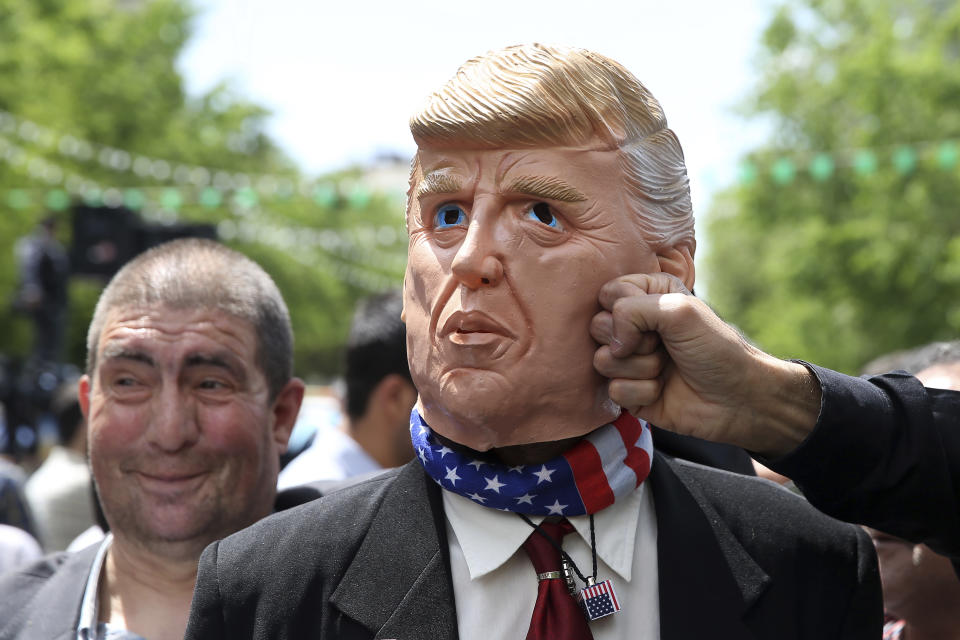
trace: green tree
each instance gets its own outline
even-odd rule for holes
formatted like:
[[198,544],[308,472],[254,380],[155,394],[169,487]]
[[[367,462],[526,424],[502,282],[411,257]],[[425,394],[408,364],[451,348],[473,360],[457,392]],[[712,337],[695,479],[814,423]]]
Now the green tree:
[[850,372],[879,354],[939,339],[956,338],[960,329],[960,175],[958,164],[960,137],[960,4],[935,0],[798,0],[782,5],[764,33],[760,63],[762,78],[747,111],[773,117],[775,133],[767,144],[748,155],[740,182],[717,198],[708,218],[707,286],[713,306],[761,346],[783,357],[801,357]]
[[[151,225],[196,221],[218,224],[225,241],[262,263],[274,277],[288,301],[296,332],[298,373],[315,378],[332,377],[339,368],[338,351],[347,331],[351,309],[359,296],[398,281],[402,268],[402,205],[395,199],[365,189],[360,171],[344,171],[316,185],[306,181],[264,133],[266,110],[235,95],[226,84],[192,100],[186,95],[175,62],[190,33],[191,11],[187,0],[0,0],[0,305],[12,298],[17,278],[12,246],[51,209],[68,221],[70,203],[127,205]],[[70,287],[69,360],[80,365],[84,355],[84,333],[103,282],[74,278]],[[24,318],[0,312],[0,353],[22,358],[29,349],[30,327]],[[60,230],[65,245],[71,243],[69,223]]]

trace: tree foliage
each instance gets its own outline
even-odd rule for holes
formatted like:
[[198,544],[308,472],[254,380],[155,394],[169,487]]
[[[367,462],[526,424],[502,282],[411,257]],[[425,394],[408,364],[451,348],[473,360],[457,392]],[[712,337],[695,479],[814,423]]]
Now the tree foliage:
[[[356,299],[379,287],[369,282],[398,282],[402,267],[402,206],[397,199],[375,194],[350,200],[347,186],[361,180],[358,171],[345,171],[324,180],[329,193],[318,199],[304,178],[263,131],[268,112],[236,95],[224,84],[199,97],[187,97],[175,62],[190,33],[191,11],[187,0],[0,0],[0,112],[15,116],[0,120],[0,305],[7,305],[17,285],[13,249],[16,239],[30,232],[51,206],[51,191],[96,204],[110,191],[148,199],[131,205],[148,223],[212,222],[233,233],[223,239],[265,266],[287,298],[294,324],[298,374],[316,378],[333,376],[339,368],[339,352]],[[103,282],[74,278],[70,286],[69,361],[83,363],[85,330]],[[5,311],[0,312],[0,355],[22,357],[28,352],[31,328],[25,319]],[[153,176],[129,168],[134,158],[160,159],[169,170]],[[208,187],[186,182],[173,169],[202,167]],[[91,142],[91,154],[65,153],[64,144]],[[117,149],[127,154],[116,167],[97,155]],[[383,226],[397,230],[393,243],[370,235]],[[70,224],[62,224],[58,235],[70,245]],[[69,210],[60,214],[69,223]]]
[[764,34],[760,59],[761,79],[747,111],[774,117],[776,132],[768,143],[750,153],[746,161],[753,171],[716,199],[708,220],[707,288],[715,308],[761,346],[783,357],[801,357],[850,372],[879,354],[939,339],[955,339],[960,331],[960,176],[956,153],[960,130],[960,4],[936,0],[795,0],[780,7]]

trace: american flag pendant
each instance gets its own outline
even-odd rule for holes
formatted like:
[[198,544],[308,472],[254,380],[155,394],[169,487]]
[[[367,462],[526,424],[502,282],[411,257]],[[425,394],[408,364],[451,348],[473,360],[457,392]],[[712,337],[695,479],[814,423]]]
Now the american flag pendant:
[[620,611],[620,606],[611,581],[607,580],[595,583],[591,579],[589,584],[578,594],[577,600],[589,622]]

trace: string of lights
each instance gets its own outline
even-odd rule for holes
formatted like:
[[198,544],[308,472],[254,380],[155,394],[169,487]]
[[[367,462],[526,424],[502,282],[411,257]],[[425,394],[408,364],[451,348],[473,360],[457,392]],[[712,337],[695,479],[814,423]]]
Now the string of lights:
[[910,175],[923,164],[945,171],[951,171],[960,164],[960,140],[956,139],[941,140],[874,148],[864,148],[844,150],[782,154],[764,161],[746,160],[739,166],[738,181],[742,184],[751,184],[766,173],[776,184],[785,185],[792,183],[804,171],[816,182],[824,182],[830,179],[841,169],[852,169],[855,174],[865,177],[878,173],[885,165],[893,168],[900,175]]
[[25,210],[40,204],[45,209],[59,211],[68,208],[76,198],[90,206],[126,207],[139,211],[146,220],[172,225],[181,219],[178,211],[186,202],[193,202],[210,208],[229,207],[234,216],[221,221],[217,224],[218,236],[227,241],[265,245],[281,251],[307,266],[316,267],[318,257],[338,279],[367,292],[378,292],[397,285],[405,266],[405,251],[397,249],[404,246],[405,234],[398,225],[362,226],[336,230],[280,225],[275,223],[283,217],[262,208],[257,198],[245,198],[243,190],[234,193],[228,202],[217,189],[213,195],[210,188],[146,186],[120,188],[109,187],[42,158],[0,136],[0,160],[24,171],[34,179],[57,187],[17,187],[7,189],[0,202],[15,210]]
[[[223,221],[218,226],[218,234],[222,239],[251,244],[264,244],[283,251],[288,256],[305,266],[316,268],[318,256],[324,263],[327,271],[340,280],[370,293],[376,293],[398,286],[402,280],[402,273],[406,260],[406,256],[393,256],[388,259],[367,259],[365,263],[346,261],[341,256],[329,251],[320,244],[312,246],[320,252],[307,252],[308,247],[299,239],[300,230],[292,228],[244,222],[238,224],[232,221]],[[395,275],[373,270],[371,267],[391,272]]]
[[146,155],[90,141],[71,134],[59,132],[0,109],[0,153],[11,156],[7,161],[11,164],[21,163],[21,156],[30,156],[27,168],[32,176],[50,184],[60,183],[64,168],[34,152],[53,154],[84,164],[95,165],[119,174],[132,174],[141,180],[150,180],[206,193],[205,200],[211,207],[218,206],[225,192],[236,192],[242,199],[266,198],[289,199],[296,196],[312,199],[319,206],[330,206],[342,200],[355,208],[364,208],[375,196],[386,196],[396,200],[403,198],[402,187],[382,189],[361,179],[342,178],[334,182],[328,178],[311,178],[293,174],[251,174],[180,162]]
[[0,110],[0,133],[17,138],[25,144],[84,163],[94,163],[119,173],[131,172],[141,178],[180,184],[190,184],[196,187],[213,186],[221,190],[229,190],[255,186],[258,191],[268,193],[285,190],[293,191],[297,187],[302,188],[302,183],[314,183],[292,175],[266,174],[252,176],[242,172],[235,172],[224,169],[179,162],[163,158],[154,157],[95,142],[67,133],[60,132],[4,110]]

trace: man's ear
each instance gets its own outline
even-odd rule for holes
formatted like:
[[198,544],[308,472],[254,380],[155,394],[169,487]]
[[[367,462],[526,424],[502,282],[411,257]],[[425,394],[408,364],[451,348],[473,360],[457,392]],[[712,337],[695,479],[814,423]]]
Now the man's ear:
[[662,248],[656,252],[661,271],[673,275],[683,282],[688,290],[693,291],[695,279],[695,268],[693,256],[694,247],[686,244]]
[[272,437],[277,446],[278,453],[286,453],[289,438],[296,421],[305,392],[305,384],[298,378],[292,378],[281,390],[274,401],[272,408],[273,420],[273,430]]
[[92,385],[92,381],[89,375],[84,374],[79,380],[77,384],[78,401],[83,417],[86,422],[89,418],[90,404],[90,396]]

